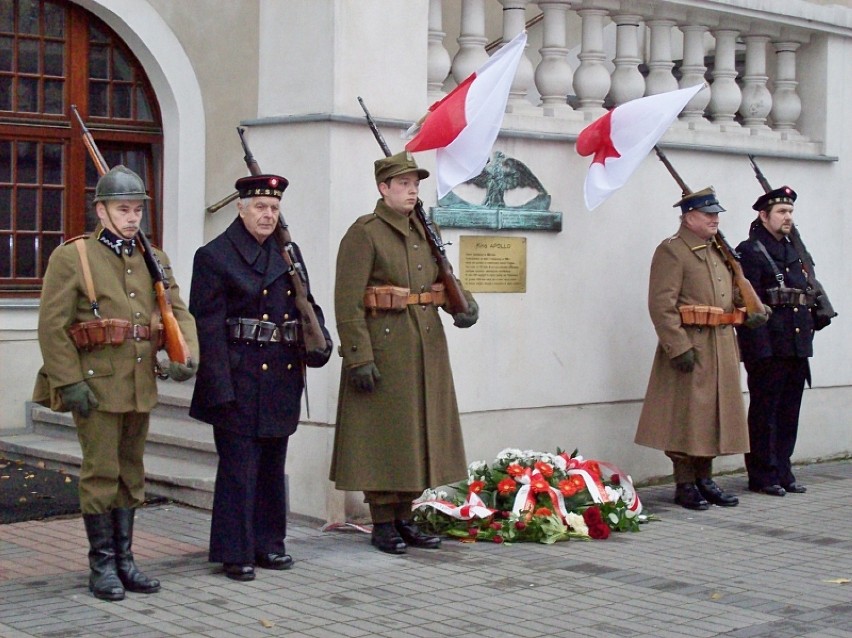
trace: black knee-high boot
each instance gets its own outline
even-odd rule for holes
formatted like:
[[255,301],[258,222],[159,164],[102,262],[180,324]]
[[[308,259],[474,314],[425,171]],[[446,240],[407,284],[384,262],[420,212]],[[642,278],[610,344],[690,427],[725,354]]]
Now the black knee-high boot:
[[125,590],[117,574],[116,561],[116,554],[114,545],[112,516],[109,512],[102,514],[84,514],[83,518],[90,546],[88,555],[90,568],[89,589],[96,598],[113,601],[123,600],[125,596]]
[[160,588],[160,581],[148,577],[137,568],[131,550],[133,538],[133,529],[135,510],[124,508],[112,510],[112,517],[116,558],[117,572],[121,582],[128,591],[148,594],[158,592]]

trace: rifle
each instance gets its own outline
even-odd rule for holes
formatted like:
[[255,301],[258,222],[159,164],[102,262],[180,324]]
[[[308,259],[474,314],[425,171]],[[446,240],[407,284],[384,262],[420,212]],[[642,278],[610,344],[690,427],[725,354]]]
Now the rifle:
[[[169,283],[162,266],[154,253],[149,241],[144,232],[140,229],[137,234],[136,239],[140,245],[145,263],[153,281],[153,285],[163,325],[165,340],[165,347],[170,361],[176,362],[186,365],[190,364],[191,357],[189,349],[173,311],[168,289]],[[101,177],[108,172],[109,168],[96,143],[90,131],[84,123],[75,105],[70,106],[80,125],[83,136],[83,141],[96,167],[98,173]]]
[[[469,305],[459,282],[453,273],[453,268],[446,255],[445,244],[436,232],[433,222],[426,214],[421,201],[419,197],[414,209],[417,216],[424,228],[432,255],[437,264],[439,272],[439,279],[444,286],[447,299],[445,306],[448,313],[452,315],[459,313],[466,314],[470,312]],[[393,155],[371,116],[362,98],[359,95],[358,100],[365,114],[367,122],[376,140],[386,157]]]
[[[815,264],[813,258],[802,241],[798,228],[793,224],[791,228],[790,239],[796,252],[802,261],[805,271],[809,278],[816,300],[814,310],[815,324],[820,325],[820,329],[828,325],[833,317],[838,314],[833,307],[822,284],[815,278]],[[748,157],[757,179],[766,194],[773,189],[757,164],[754,155],[749,154]]]
[[[748,314],[766,314],[766,309],[750,282],[744,275],[738,254],[728,242],[721,231],[717,229],[716,244],[732,272],[734,283],[740,291]],[[655,144],[654,149],[658,157],[681,188],[682,196],[685,197],[693,192],[678,174],[662,150]]]
[[[290,233],[282,214],[279,213],[275,234],[275,238],[287,267],[294,288],[295,296],[294,302],[299,312],[305,351],[325,351],[327,347],[326,338],[322,331],[314,309],[307,296],[307,278],[305,269],[295,252]],[[243,127],[236,127],[244,152],[244,160],[251,175],[260,175],[262,172],[245,139]]]

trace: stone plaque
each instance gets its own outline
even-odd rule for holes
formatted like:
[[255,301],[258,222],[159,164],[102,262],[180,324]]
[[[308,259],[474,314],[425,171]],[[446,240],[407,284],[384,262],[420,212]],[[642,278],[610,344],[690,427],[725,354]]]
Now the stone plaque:
[[460,279],[465,288],[472,292],[482,292],[519,293],[526,292],[526,237],[491,236],[460,236]]

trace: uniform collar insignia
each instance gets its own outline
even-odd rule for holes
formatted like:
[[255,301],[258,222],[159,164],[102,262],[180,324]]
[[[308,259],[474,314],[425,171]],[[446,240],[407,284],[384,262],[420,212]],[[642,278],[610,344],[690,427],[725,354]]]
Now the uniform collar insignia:
[[123,252],[129,256],[132,255],[136,242],[135,237],[129,240],[119,237],[106,228],[102,228],[98,234],[97,239],[98,241],[109,248],[116,256],[121,257]]

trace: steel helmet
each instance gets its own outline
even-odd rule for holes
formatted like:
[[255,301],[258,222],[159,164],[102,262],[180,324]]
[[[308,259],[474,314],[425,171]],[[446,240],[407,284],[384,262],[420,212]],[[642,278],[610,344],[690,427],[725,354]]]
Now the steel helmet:
[[100,178],[96,186],[94,202],[113,200],[151,200],[146,192],[143,180],[134,172],[121,164],[112,168]]

